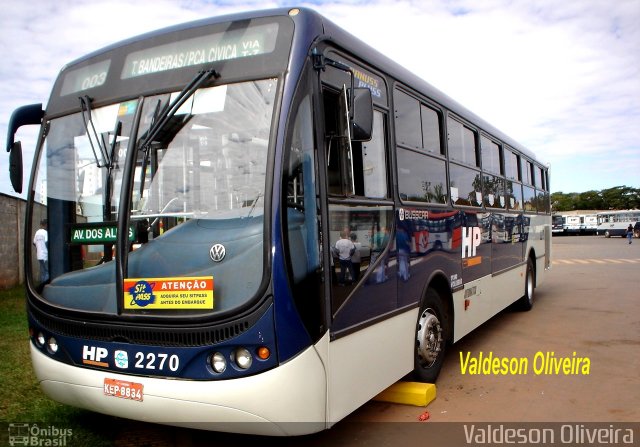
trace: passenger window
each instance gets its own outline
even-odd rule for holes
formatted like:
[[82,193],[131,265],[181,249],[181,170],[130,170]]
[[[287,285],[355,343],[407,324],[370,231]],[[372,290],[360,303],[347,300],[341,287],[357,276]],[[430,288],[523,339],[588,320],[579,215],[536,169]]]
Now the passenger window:
[[374,111],[373,134],[371,141],[361,143],[362,165],[362,176],[364,184],[364,196],[370,198],[383,198],[388,197],[387,188],[385,130],[384,115],[378,111]]
[[485,136],[481,137],[482,159],[482,167],[485,172],[501,175],[502,174],[501,163],[500,150],[500,146]]
[[534,180],[535,181],[534,185],[539,189],[545,189],[544,186],[543,181],[542,168],[538,166],[534,166],[534,171],[535,175]]
[[452,203],[458,205],[480,207],[482,206],[482,188],[481,175],[479,171],[452,163],[450,165],[450,186]]
[[394,93],[395,113],[396,137],[398,144],[415,149],[422,147],[422,137],[420,113],[420,105],[418,100],[396,89]]
[[528,212],[537,212],[536,197],[536,193],[534,189],[530,187],[524,185],[523,190],[524,210]]
[[397,152],[398,170],[398,186],[400,197],[403,201],[414,201],[446,204],[447,193],[446,184],[446,165],[444,160],[409,150],[398,148]]
[[516,180],[520,180],[518,173],[518,158],[516,154],[509,150],[505,150],[504,153],[505,167],[504,165],[505,175],[507,179]]
[[437,111],[421,104],[422,134],[422,147],[427,151],[437,154],[444,155],[444,150],[441,144],[440,133],[440,117]]
[[506,186],[507,207],[509,210],[520,211],[523,209],[523,203],[522,188],[521,184],[508,180],[507,179],[505,187]]
[[526,160],[522,160],[521,164],[522,172],[522,182],[529,185],[533,185],[533,174],[532,169],[533,167],[532,163]]
[[537,208],[538,212],[543,213],[550,213],[550,196],[549,194],[539,190],[537,192]]
[[483,174],[483,191],[484,203],[486,207],[506,209],[507,199],[505,196],[504,179],[500,177],[486,174]]
[[449,156],[450,160],[461,162],[473,166],[479,166],[475,141],[475,132],[461,123],[451,118],[448,122],[448,142]]

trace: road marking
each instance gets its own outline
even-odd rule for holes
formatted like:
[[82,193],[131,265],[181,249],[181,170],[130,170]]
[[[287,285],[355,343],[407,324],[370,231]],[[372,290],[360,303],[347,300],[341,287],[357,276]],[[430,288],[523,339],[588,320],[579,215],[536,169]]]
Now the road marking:
[[551,262],[555,265],[581,265],[596,264],[600,265],[605,264],[640,264],[640,258],[630,259],[611,259],[608,258],[604,259],[555,259]]

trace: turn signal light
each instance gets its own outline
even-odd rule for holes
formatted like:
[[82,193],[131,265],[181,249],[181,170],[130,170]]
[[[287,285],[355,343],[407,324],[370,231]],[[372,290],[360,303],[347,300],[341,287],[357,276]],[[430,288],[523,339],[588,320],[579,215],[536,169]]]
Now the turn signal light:
[[268,347],[263,346],[259,348],[258,347],[257,354],[258,358],[262,360],[267,360],[270,356],[270,351]]

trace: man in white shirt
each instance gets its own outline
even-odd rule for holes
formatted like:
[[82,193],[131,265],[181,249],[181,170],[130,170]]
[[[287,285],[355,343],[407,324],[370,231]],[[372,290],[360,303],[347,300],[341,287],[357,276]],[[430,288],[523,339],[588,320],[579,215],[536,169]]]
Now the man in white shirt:
[[42,284],[46,283],[49,279],[48,262],[48,243],[47,220],[43,218],[40,223],[40,229],[37,230],[34,237],[33,244],[36,249],[36,254],[40,268],[40,280]]
[[339,284],[345,284],[345,278],[346,270],[348,269],[350,273],[352,282],[355,278],[355,274],[351,258],[354,253],[356,248],[353,242],[349,239],[347,230],[343,230],[340,235],[342,237],[335,243],[335,251],[338,257],[340,264],[340,275],[338,280]]

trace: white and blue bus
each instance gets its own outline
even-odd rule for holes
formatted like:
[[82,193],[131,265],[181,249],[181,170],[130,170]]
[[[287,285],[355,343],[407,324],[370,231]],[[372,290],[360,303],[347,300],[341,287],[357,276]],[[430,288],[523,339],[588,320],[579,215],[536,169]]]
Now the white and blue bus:
[[[297,8],[239,14],[175,26],[112,45],[64,66],[44,110],[40,104],[21,107],[11,117],[8,145],[14,189],[21,190],[21,144],[13,138],[20,125],[41,125],[28,191],[25,249],[27,303],[32,361],[43,392],[59,402],[125,418],[222,431],[284,435],[308,433],[326,429],[412,370],[417,381],[436,381],[447,347],[516,301],[528,310],[550,264],[551,223],[548,170],[534,154],[437,90],[315,12]],[[359,262],[334,257],[336,241],[348,237],[359,249]],[[40,225],[48,232],[48,259],[39,261],[31,242]]]
[[626,237],[627,231],[630,224],[634,230],[634,236],[639,237],[636,233],[639,229],[640,217],[640,210],[617,210],[615,211],[611,211],[601,212],[597,214],[597,220],[598,222],[596,234],[603,235],[608,238],[614,236]]

